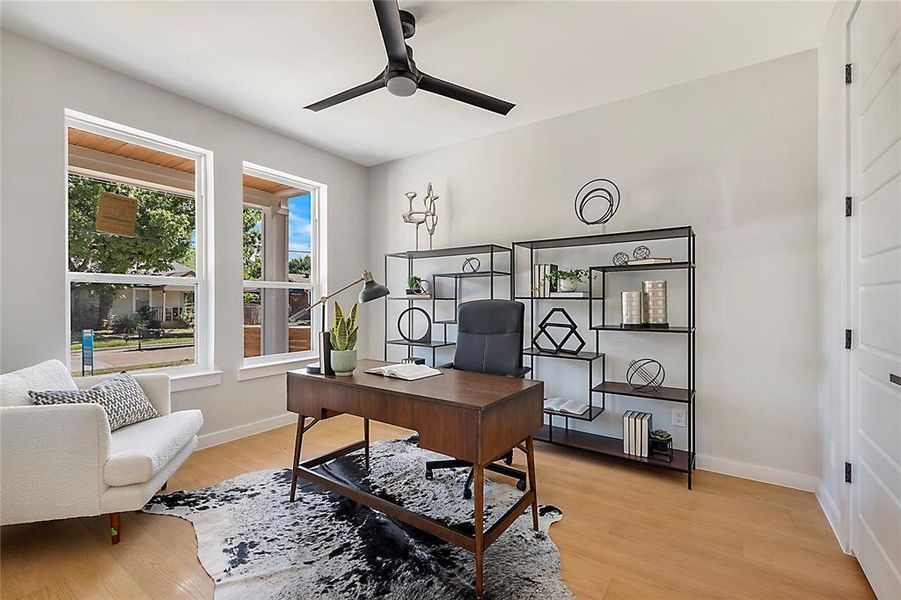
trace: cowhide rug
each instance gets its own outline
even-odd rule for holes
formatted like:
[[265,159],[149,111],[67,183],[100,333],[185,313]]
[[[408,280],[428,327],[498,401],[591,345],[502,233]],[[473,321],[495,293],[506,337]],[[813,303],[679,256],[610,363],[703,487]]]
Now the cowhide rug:
[[[206,489],[155,496],[143,510],[147,513],[178,516],[194,523],[200,562],[214,580],[216,599],[337,599],[458,600],[473,598],[474,558],[472,554],[301,479],[296,502],[289,502],[290,469],[250,472]],[[364,472],[362,450],[319,467],[363,489],[472,534],[473,502],[462,498],[465,469],[436,471],[433,481],[424,477],[424,462],[440,456],[417,447],[416,438],[374,443],[371,448],[371,471]],[[532,531],[530,511],[525,513],[485,552],[485,598],[527,600],[574,599],[561,577],[559,554],[547,532],[551,524],[563,517],[558,509],[545,505],[540,512],[540,532]],[[521,494],[511,484],[486,482],[486,530]]]

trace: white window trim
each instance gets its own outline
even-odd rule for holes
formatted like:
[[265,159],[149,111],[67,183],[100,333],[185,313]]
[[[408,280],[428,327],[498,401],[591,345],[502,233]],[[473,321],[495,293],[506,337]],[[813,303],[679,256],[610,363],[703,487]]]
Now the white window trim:
[[195,365],[151,370],[169,373],[173,379],[173,391],[218,384],[222,373],[214,370],[214,303],[213,299],[214,281],[213,238],[213,152],[208,150],[66,108],[64,121],[65,157],[64,186],[67,186],[69,173],[68,142],[68,129],[73,128],[135,144],[194,160],[196,165],[194,187],[196,252],[195,277],[178,277],[68,272],[68,198],[65,203],[66,209],[64,228],[66,270],[65,291],[65,320],[66,324],[64,355],[67,363],[70,355],[71,327],[70,289],[72,283],[111,283],[165,285],[195,285]]
[[[325,260],[322,250],[325,246],[323,244],[322,222],[320,218],[322,204],[327,196],[327,185],[325,184],[245,161],[242,173],[309,192],[311,199],[311,263],[310,284],[262,280],[243,280],[242,285],[242,292],[248,288],[291,289],[308,289],[312,305],[326,289],[325,280]],[[311,350],[302,352],[291,352],[244,358],[238,374],[238,381],[284,373],[318,357],[318,336],[313,334],[317,329],[314,323],[316,309],[311,314]],[[290,259],[289,253],[285,254],[286,264]],[[265,258],[265,244],[262,252]],[[264,212],[264,220],[269,213]],[[241,325],[243,338],[243,319]],[[252,204],[248,206],[260,208]],[[265,243],[265,227],[263,245]]]

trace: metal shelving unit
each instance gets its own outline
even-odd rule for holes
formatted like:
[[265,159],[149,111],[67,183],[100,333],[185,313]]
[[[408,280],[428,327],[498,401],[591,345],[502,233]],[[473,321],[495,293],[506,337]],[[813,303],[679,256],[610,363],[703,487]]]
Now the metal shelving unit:
[[[464,280],[472,278],[489,278],[489,298],[495,298],[498,293],[503,293],[503,287],[497,279],[506,278],[508,297],[512,296],[512,278],[509,270],[505,271],[496,269],[499,259],[507,255],[506,267],[512,267],[512,252],[510,248],[494,244],[477,245],[387,253],[384,258],[385,280],[389,288],[397,287],[391,284],[389,278],[389,259],[405,260],[407,267],[407,278],[414,275],[415,261],[460,256],[474,256],[484,258],[487,254],[488,262],[488,270],[471,272],[439,272],[431,275],[431,295],[422,298],[390,296],[389,301],[405,301],[408,307],[414,306],[414,302],[431,301],[430,317],[434,326],[442,326],[443,340],[432,340],[428,343],[416,342],[409,342],[403,339],[387,339],[389,325],[388,316],[388,301],[384,306],[384,316],[386,337],[383,354],[384,360],[388,361],[388,346],[401,346],[407,348],[406,357],[413,358],[413,351],[416,347],[431,349],[431,362],[435,366],[438,349],[455,346],[455,342],[449,340],[448,326],[457,325],[456,316],[461,294],[461,287]],[[435,319],[439,302],[453,302],[453,318],[443,319]],[[452,280],[454,295],[438,296],[438,285],[441,280]]]
[[[589,409],[579,416],[546,409],[547,422],[534,437],[545,442],[571,447],[654,467],[686,473],[688,489],[691,489],[696,456],[696,435],[695,410],[696,406],[695,251],[695,233],[690,226],[517,242],[512,244],[511,273],[516,273],[517,251],[528,252],[529,278],[529,295],[516,293],[515,277],[511,277],[514,298],[530,302],[530,333],[534,333],[536,324],[536,307],[537,303],[579,301],[588,303],[588,327],[595,334],[594,352],[582,352],[577,355],[543,352],[531,347],[524,349],[523,354],[531,363],[537,358],[553,358],[583,361],[589,365]],[[607,394],[666,402],[687,404],[687,449],[674,449],[672,462],[647,457],[639,457],[623,453],[623,439],[570,429],[570,420],[592,421],[604,412]],[[589,267],[589,296],[585,298],[561,297],[536,297],[530,293],[535,287],[534,273],[537,253],[543,250],[644,242],[656,240],[685,240],[687,261],[646,265],[605,265]],[[661,270],[684,272],[687,277],[687,313],[685,326],[628,328],[606,322],[606,298],[607,277],[617,273]],[[667,333],[686,338],[687,388],[662,387],[648,392],[634,390],[626,383],[606,380],[606,355],[601,350],[601,334],[610,332],[630,333],[639,336],[650,333]],[[602,360],[603,382],[593,383],[593,365],[596,360]],[[595,296],[594,273],[601,275],[600,296]],[[595,323],[596,306],[600,303],[600,323]],[[594,404],[595,394],[601,394],[601,407]],[[554,419],[563,417],[563,426],[556,425]]]

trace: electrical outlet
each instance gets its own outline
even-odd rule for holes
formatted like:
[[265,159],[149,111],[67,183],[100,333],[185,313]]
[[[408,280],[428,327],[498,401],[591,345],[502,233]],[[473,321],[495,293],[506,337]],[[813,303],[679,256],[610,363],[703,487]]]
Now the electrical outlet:
[[684,408],[674,408],[672,411],[672,425],[679,427],[686,427],[686,412]]

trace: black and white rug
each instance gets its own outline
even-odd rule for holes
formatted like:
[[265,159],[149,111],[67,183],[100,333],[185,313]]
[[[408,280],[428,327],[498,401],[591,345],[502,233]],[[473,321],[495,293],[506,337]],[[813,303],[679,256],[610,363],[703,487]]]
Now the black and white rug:
[[[143,510],[147,513],[178,516],[194,523],[200,562],[214,580],[216,599],[326,599],[467,600],[473,597],[474,555],[303,480],[299,480],[297,502],[289,503],[290,469],[251,472],[202,490],[155,496]],[[364,472],[362,450],[320,467],[356,486],[472,534],[473,502],[462,498],[465,470],[436,471],[433,481],[424,477],[424,461],[441,457],[418,447],[414,438],[372,444],[370,473]],[[546,532],[563,514],[555,507],[543,506],[540,512],[540,532],[532,531],[530,511],[523,514],[485,553],[485,598],[527,600],[574,599],[561,577],[558,550]],[[494,522],[521,494],[511,484],[486,482],[486,526]]]

